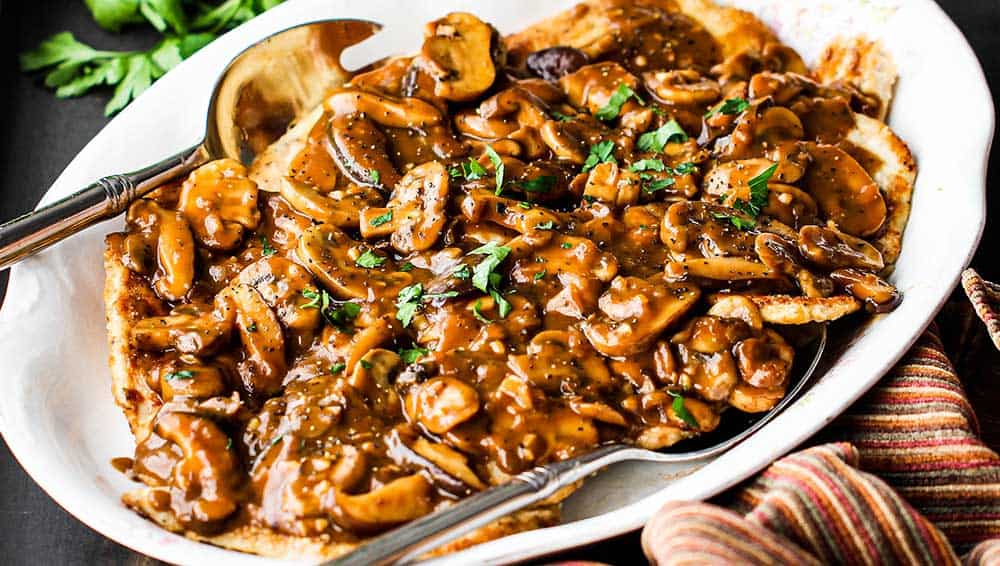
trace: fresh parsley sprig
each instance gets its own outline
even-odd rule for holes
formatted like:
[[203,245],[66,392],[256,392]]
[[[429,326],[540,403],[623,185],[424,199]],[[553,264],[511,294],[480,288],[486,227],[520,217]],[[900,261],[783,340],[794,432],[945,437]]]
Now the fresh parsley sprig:
[[226,0],[217,4],[198,3],[181,0],[85,0],[93,18],[103,28],[116,33],[128,26],[145,22],[166,36],[148,51],[114,51],[98,50],[79,41],[69,32],[58,33],[45,40],[36,49],[20,54],[20,67],[25,72],[45,71],[44,85],[55,90],[57,98],[66,98],[79,96],[99,87],[114,87],[114,93],[105,108],[105,115],[114,115],[168,71],[216,38],[221,33],[251,19],[284,0]]
[[641,97],[630,87],[624,83],[620,83],[616,90],[611,96],[605,106],[601,107],[594,116],[599,119],[605,121],[609,121],[614,119],[619,116],[623,105],[632,97],[640,104],[645,104]]

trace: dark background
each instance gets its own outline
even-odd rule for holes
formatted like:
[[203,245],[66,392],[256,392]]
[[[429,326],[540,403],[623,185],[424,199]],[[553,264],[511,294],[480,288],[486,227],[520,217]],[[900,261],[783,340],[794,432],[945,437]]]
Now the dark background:
[[[0,37],[4,43],[0,65],[0,111],[5,116],[0,143],[0,219],[7,219],[32,208],[65,166],[104,125],[103,108],[108,98],[105,93],[62,102],[41,86],[39,78],[24,75],[17,69],[17,54],[36,45],[50,34],[69,29],[82,41],[106,49],[146,49],[156,41],[156,34],[135,28],[122,36],[105,33],[93,23],[82,0],[0,0]],[[157,561],[142,557],[94,532],[59,508],[23,471],[7,450],[6,444],[0,443],[0,558],[6,564],[152,564]],[[943,7],[965,33],[979,57],[994,93],[1000,92],[1000,5],[994,0],[940,0]],[[974,360],[965,347],[956,362],[970,370],[962,374],[982,425],[984,436],[994,449],[1000,446],[1000,401],[996,358],[985,364],[981,353]],[[633,564],[643,562],[637,533],[567,553],[558,557],[597,560],[613,564]],[[991,200],[986,235],[973,264],[986,279],[1000,280],[1000,262],[992,261],[989,252],[1000,238],[1000,203]],[[990,184],[1000,181],[1000,150],[990,161]],[[0,275],[0,298],[6,287],[6,273]],[[941,321],[948,344],[947,309]],[[978,334],[969,339],[982,345],[984,336]]]

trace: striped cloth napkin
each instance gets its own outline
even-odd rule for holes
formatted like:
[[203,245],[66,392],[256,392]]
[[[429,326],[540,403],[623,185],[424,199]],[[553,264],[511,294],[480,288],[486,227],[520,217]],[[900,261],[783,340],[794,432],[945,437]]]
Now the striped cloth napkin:
[[[935,325],[931,327],[898,365],[881,382],[820,436],[822,443],[780,459],[755,478],[712,502],[669,502],[648,523],[642,533],[643,551],[655,565],[722,564],[946,564],[1000,565],[1000,457],[979,440],[977,421],[953,366],[945,354]],[[967,272],[962,283],[995,343],[1000,347],[1000,320],[995,311],[1000,301],[1000,288]]]

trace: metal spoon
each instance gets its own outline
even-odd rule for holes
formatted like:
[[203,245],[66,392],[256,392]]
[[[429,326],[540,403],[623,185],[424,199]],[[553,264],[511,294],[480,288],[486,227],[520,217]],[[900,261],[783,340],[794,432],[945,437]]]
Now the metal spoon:
[[395,563],[402,564],[411,562],[440,546],[463,536],[485,525],[552,496],[560,490],[586,478],[612,464],[627,461],[648,461],[662,463],[678,463],[702,460],[725,452],[760,429],[796,399],[810,380],[826,347],[827,333],[824,325],[817,339],[813,341],[814,353],[809,365],[793,387],[779,403],[750,426],[737,434],[705,448],[688,452],[662,453],[623,444],[610,444],[578,457],[537,467],[516,477],[508,483],[485,490],[443,510],[433,513],[390,531],[366,543],[343,557],[324,563],[324,566],[376,566]]
[[216,84],[210,103],[204,140],[195,146],[136,172],[105,177],[86,188],[52,204],[0,225],[0,270],[94,224],[122,213],[135,200],[161,185],[184,175],[214,158],[231,157],[249,164],[255,155],[282,134],[293,120],[319,104],[328,90],[345,82],[351,75],[340,65],[340,55],[345,49],[362,41],[381,29],[381,25],[363,20],[330,20],[297,26],[271,36],[247,48],[228,65]]

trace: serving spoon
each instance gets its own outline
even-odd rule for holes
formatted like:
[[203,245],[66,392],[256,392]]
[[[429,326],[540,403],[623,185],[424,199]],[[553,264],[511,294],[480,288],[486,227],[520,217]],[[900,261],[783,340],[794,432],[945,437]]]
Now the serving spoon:
[[701,449],[684,452],[664,453],[619,443],[606,445],[578,457],[541,466],[520,474],[507,483],[479,492],[451,506],[408,523],[371,540],[345,556],[326,562],[322,566],[374,566],[410,563],[436,548],[470,533],[483,526],[548,498],[565,488],[579,482],[613,464],[628,461],[646,461],[660,463],[680,463],[701,461],[725,452],[763,427],[798,397],[812,377],[822,356],[827,340],[827,332],[825,324],[809,347],[814,350],[810,362],[793,387],[776,406],[738,433]]
[[256,154],[282,134],[295,119],[319,104],[330,88],[345,83],[351,74],[341,66],[340,57],[343,51],[373,35],[383,27],[379,24],[362,20],[340,19],[303,24],[280,32],[250,46],[231,61],[216,83],[210,102],[204,139],[193,147],[135,172],[108,176],[79,191],[56,202],[0,225],[0,271],[90,226],[124,212],[132,202],[167,182],[175,180],[214,158],[231,157],[249,165]]

